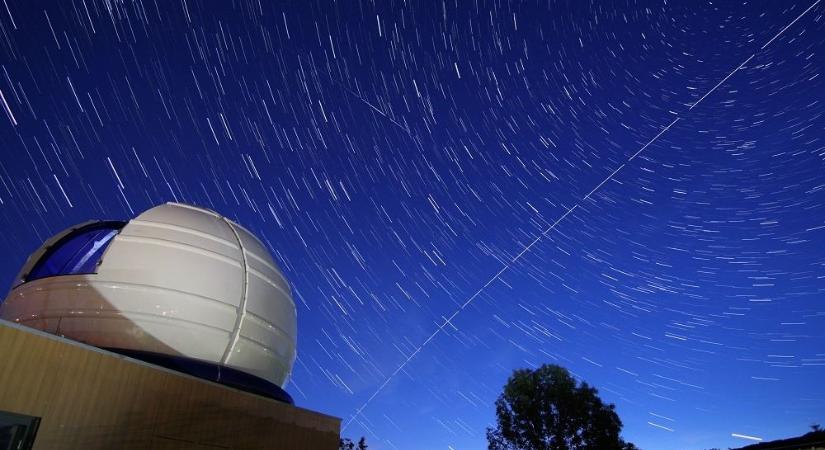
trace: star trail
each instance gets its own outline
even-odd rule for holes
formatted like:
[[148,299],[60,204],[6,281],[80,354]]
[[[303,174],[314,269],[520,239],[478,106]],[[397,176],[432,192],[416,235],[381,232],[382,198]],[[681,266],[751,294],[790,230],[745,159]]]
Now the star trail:
[[9,286],[27,255],[57,231],[88,219],[125,219],[166,200],[209,207],[245,225],[265,242],[291,282],[298,312],[298,359],[287,389],[301,406],[343,418],[346,437],[366,436],[371,449],[486,448],[485,428],[494,422],[494,400],[513,369],[555,362],[595,386],[623,418],[625,438],[646,449],[698,449],[734,446],[800,434],[825,419],[825,94],[820,51],[825,50],[825,21],[820,1],[740,2],[625,1],[617,2],[402,1],[320,2],[100,0],[36,1],[5,0],[0,12],[0,226],[0,283]]

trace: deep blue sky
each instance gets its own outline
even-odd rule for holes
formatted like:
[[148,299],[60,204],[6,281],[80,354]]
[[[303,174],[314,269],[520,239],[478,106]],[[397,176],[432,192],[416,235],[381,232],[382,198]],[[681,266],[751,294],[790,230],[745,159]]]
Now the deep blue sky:
[[[825,7],[818,4],[764,49],[760,49],[814,1],[730,2],[666,1],[593,2],[421,1],[360,2],[5,0],[0,10],[0,253],[0,285],[8,286],[27,255],[52,233],[90,218],[126,219],[158,203],[175,200],[209,207],[240,222],[266,240],[293,285],[299,317],[299,357],[288,389],[299,405],[348,419],[368,404],[343,434],[367,437],[372,449],[483,449],[485,428],[493,422],[493,401],[512,370],[554,361],[596,386],[624,419],[624,437],[647,449],[693,449],[747,445],[732,432],[770,439],[803,433],[811,422],[825,423],[825,77],[821,76],[825,46]],[[388,376],[507,262],[574,204],[580,206],[468,305],[367,404]],[[583,197],[678,116],[678,122],[585,201]],[[692,105],[753,54],[753,58],[692,110]]]

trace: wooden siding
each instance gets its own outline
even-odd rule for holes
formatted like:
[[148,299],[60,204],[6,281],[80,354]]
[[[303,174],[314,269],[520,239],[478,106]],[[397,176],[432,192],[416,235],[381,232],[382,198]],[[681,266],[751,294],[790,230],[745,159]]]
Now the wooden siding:
[[33,450],[58,449],[289,449],[333,450],[338,448],[340,419],[299,408],[154,366],[105,351],[6,322],[0,320],[0,410],[40,417],[41,421]]

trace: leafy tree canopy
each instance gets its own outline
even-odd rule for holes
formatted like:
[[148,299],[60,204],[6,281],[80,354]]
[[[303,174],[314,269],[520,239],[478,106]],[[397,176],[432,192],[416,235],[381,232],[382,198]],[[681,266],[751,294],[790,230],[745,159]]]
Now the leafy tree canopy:
[[566,369],[556,365],[544,365],[535,370],[523,369],[514,371],[496,402],[497,427],[487,429],[488,449],[493,450],[636,450],[635,446],[622,440],[620,436],[622,424],[612,404],[604,404],[598,396],[596,389],[583,382],[578,384]]

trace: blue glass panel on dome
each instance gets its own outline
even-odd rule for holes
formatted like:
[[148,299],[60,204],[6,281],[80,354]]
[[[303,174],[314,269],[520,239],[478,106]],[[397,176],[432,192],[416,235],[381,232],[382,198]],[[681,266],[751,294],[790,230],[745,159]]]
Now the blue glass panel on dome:
[[93,273],[105,250],[111,241],[118,233],[123,224],[118,222],[96,224],[73,231],[52,246],[35,265],[26,277],[27,281],[53,276],[64,275]]

